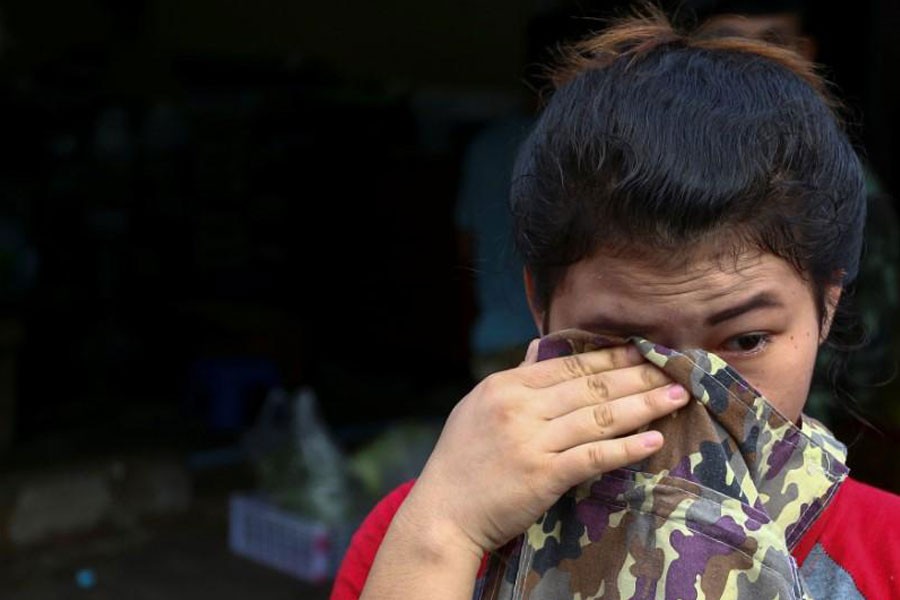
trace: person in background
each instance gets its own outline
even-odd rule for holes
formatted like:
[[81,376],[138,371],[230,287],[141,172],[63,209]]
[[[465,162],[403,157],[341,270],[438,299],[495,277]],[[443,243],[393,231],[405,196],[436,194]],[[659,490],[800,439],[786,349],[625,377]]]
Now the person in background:
[[470,374],[476,382],[493,373],[518,365],[536,331],[526,299],[522,276],[523,264],[514,251],[512,219],[508,204],[513,164],[520,145],[526,138],[540,108],[540,87],[544,84],[541,68],[556,47],[586,33],[588,22],[571,18],[563,8],[539,12],[528,22],[525,38],[524,63],[521,73],[522,96],[514,109],[484,124],[471,138],[463,154],[454,218],[460,261],[470,271],[475,312],[469,333]]
[[455,213],[455,223],[462,262],[471,270],[476,313],[469,332],[470,375],[477,381],[495,372],[510,368],[520,362],[526,348],[536,332],[527,304],[522,283],[522,265],[513,253],[511,216],[508,209],[509,183],[515,154],[532,121],[532,115],[523,110],[493,121],[480,130],[467,147],[462,165],[460,186]]
[[900,598],[900,497],[849,477],[845,447],[825,425],[804,414],[820,347],[843,331],[845,291],[858,276],[867,206],[864,170],[825,83],[805,57],[778,44],[703,29],[680,31],[660,10],[648,8],[573,46],[554,72],[552,93],[517,154],[510,191],[514,238],[523,263],[525,292],[539,338],[531,343],[520,365],[485,377],[454,407],[422,472],[381,500],[356,532],[335,580],[331,600],[514,598],[549,600],[576,598]]

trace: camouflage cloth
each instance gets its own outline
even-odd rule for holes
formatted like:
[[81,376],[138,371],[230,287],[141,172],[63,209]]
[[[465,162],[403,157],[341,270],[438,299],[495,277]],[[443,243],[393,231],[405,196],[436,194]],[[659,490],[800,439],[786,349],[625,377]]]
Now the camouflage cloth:
[[682,409],[649,425],[665,434],[666,442],[659,452],[639,464],[610,472],[571,489],[525,533],[494,553],[474,595],[483,599],[723,599],[789,599],[810,597],[790,551],[819,516],[846,477],[845,448],[821,423],[804,416],[799,427],[785,418],[719,357],[701,350],[674,351],[640,338],[621,340],[568,329],[543,338],[538,360],[625,343],[634,343],[645,357],[690,391],[694,400]]

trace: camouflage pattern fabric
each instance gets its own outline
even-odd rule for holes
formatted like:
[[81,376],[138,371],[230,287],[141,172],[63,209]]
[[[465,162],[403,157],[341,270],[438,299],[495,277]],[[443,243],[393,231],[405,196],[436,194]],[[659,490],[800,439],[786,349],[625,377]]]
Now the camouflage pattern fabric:
[[674,351],[640,338],[618,339],[567,329],[547,336],[541,342],[538,360],[633,342],[647,359],[685,387],[694,397],[684,408],[649,425],[666,435],[665,447],[644,462],[604,474],[569,491],[528,530],[492,555],[484,576],[480,580],[474,597],[493,600],[606,599],[789,599],[810,597],[790,551],[823,511],[848,473],[845,448],[821,423],[804,416],[799,427],[784,417],[718,356],[701,350]]

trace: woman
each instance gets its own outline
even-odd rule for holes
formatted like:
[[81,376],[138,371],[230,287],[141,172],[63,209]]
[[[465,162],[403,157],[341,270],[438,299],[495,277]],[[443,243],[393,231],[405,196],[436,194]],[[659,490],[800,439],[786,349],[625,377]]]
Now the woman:
[[674,32],[662,14],[652,13],[623,20],[573,49],[553,75],[554,91],[520,153],[513,179],[512,202],[529,303],[542,340],[533,342],[521,366],[486,377],[453,410],[420,478],[397,489],[377,506],[357,533],[337,577],[332,598],[654,598],[783,597],[898,598],[900,499],[848,478],[841,445],[820,425],[802,415],[819,347],[841,329],[843,291],[857,273],[865,211],[863,170],[824,86],[810,63],[790,51],[760,41]]

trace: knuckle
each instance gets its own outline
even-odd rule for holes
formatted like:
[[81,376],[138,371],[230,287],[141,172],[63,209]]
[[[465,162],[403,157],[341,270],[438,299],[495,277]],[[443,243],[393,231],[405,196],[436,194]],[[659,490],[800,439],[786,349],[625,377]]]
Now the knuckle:
[[672,381],[669,375],[657,367],[651,366],[650,368],[653,374],[653,381],[656,386],[660,386]]
[[588,453],[588,460],[590,468],[600,470],[604,469],[607,458],[606,453],[601,445],[595,444],[588,448],[587,455]]
[[489,398],[499,395],[500,389],[504,387],[504,383],[502,375],[498,373],[493,373],[484,378],[479,385],[483,394]]
[[483,379],[483,383],[489,386],[496,386],[502,383],[504,377],[502,371],[496,371],[489,374]]
[[566,373],[574,378],[581,377],[587,374],[587,369],[582,358],[578,354],[564,357],[562,365],[563,368]]
[[496,425],[501,425],[510,421],[515,413],[515,404],[510,398],[508,382],[499,374],[492,374],[487,377],[479,384],[481,388],[481,407],[486,418]]
[[663,375],[656,367],[650,365],[646,365],[641,367],[641,380],[644,385],[651,388],[659,386]]
[[530,461],[524,466],[523,470],[526,481],[530,482],[532,487],[538,488],[540,483],[552,475],[554,471],[552,468],[550,457],[547,457],[542,460],[538,460]]
[[614,421],[614,417],[611,405],[606,403],[595,406],[592,411],[592,414],[596,425],[600,430],[604,430],[610,427]]
[[622,443],[622,455],[623,463],[627,464],[632,463],[640,459],[640,454],[634,444],[630,443]]
[[502,425],[511,421],[515,414],[515,411],[511,403],[503,399],[497,398],[492,401],[487,408],[489,419],[496,425]]
[[594,400],[607,402],[610,393],[608,385],[602,375],[587,377],[586,381],[589,392]]
[[612,366],[615,369],[625,368],[634,364],[633,361],[633,356],[631,346],[626,345],[624,346],[619,346],[611,349],[609,361]]
[[656,395],[650,392],[642,394],[642,401],[645,408],[650,412],[655,412],[659,404],[656,400]]

